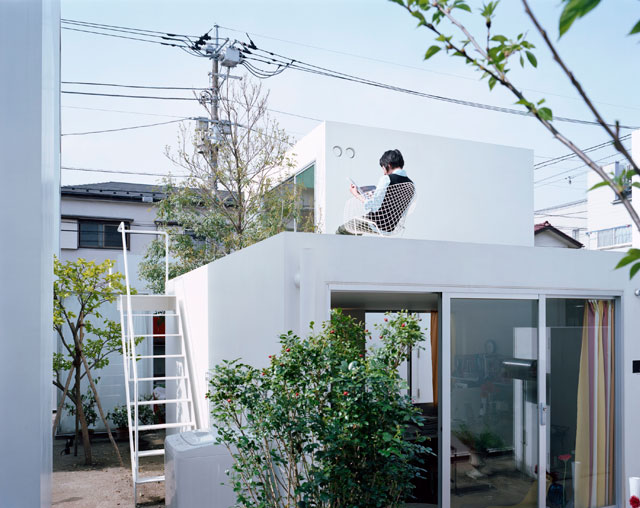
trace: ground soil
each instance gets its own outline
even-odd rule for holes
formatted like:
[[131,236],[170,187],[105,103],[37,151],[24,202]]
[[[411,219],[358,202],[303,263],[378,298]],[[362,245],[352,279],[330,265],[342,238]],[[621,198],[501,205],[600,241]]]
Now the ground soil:
[[[93,463],[90,467],[84,464],[84,452],[81,445],[78,446],[78,456],[73,456],[73,448],[68,456],[64,454],[65,439],[54,439],[53,452],[53,479],[52,506],[59,508],[92,508],[133,507],[134,503],[128,441],[117,443],[124,462],[124,467],[120,466],[113,446],[105,436],[92,438],[92,449]],[[165,486],[163,482],[140,485],[138,489],[138,506],[148,508],[165,508]],[[164,462],[162,455],[141,459],[143,476],[163,474]],[[158,433],[146,437],[144,441],[152,447],[161,447],[164,436]]]

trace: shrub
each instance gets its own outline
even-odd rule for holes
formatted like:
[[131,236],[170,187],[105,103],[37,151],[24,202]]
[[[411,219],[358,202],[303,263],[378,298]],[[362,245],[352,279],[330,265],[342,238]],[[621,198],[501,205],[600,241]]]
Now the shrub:
[[416,316],[403,313],[390,317],[380,331],[383,346],[365,355],[365,342],[371,334],[352,319],[336,311],[318,334],[303,339],[290,332],[280,337],[281,354],[271,356],[269,367],[258,369],[235,361],[223,363],[215,368],[208,393],[219,441],[227,446],[235,460],[233,468],[229,473],[240,507],[397,507],[411,494],[411,480],[419,474],[418,455],[427,451],[417,430],[421,423],[419,412],[402,392],[408,386],[398,375],[398,367],[423,338]]

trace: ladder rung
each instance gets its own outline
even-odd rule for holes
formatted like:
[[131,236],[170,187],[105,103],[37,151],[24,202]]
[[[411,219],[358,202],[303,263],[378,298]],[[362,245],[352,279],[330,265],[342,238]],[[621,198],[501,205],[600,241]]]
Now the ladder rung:
[[[192,400],[187,398],[181,399],[156,399],[140,401],[139,400],[138,405],[150,405],[163,404],[176,403],[189,402]],[[133,403],[129,403],[130,407],[134,405]]]
[[[182,358],[185,356],[182,354],[166,354],[164,355],[141,355],[136,357],[136,359],[152,359],[171,358]],[[131,360],[131,357],[127,358]]]
[[[157,381],[170,380],[174,380],[187,379],[187,376],[164,376],[160,377],[154,377],[138,378],[138,382],[145,381]],[[130,381],[134,382],[134,379],[130,379]]]
[[184,427],[194,426],[194,422],[187,422],[181,423],[180,422],[176,423],[152,424],[150,425],[138,425],[138,431],[155,430],[160,429],[164,429]]
[[139,457],[160,456],[165,454],[165,450],[163,449],[155,449],[151,450],[139,451],[138,454]]
[[[142,337],[179,337],[182,335],[180,334],[159,334],[161,333],[153,334],[142,334],[134,333],[135,338]],[[126,334],[127,339],[130,335],[131,334]]]
[[[150,314],[136,313],[132,313],[131,316],[134,317],[178,317],[181,315],[174,313],[168,313]],[[128,314],[125,309],[124,314],[128,316]]]
[[144,477],[140,477],[136,479],[136,483],[139,484],[143,484],[157,482],[161,482],[165,480],[165,476],[164,475],[160,475],[158,476]]

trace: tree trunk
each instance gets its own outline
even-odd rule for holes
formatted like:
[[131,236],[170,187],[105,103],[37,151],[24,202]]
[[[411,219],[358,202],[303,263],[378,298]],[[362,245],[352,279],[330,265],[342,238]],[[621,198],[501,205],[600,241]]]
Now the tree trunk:
[[[77,410],[77,401],[76,403],[75,421],[74,442],[74,456],[77,456],[78,449],[79,433],[79,414]],[[80,391],[79,369],[77,365],[74,364],[75,374],[75,378],[74,393],[76,401],[81,400],[79,397]]]
[[81,362],[78,356],[73,364],[77,364],[76,371],[76,430],[74,446],[74,455],[77,455],[78,425],[79,424],[81,430],[83,446],[85,457],[85,465],[91,465],[92,463],[91,447],[88,430],[88,426],[85,418],[81,394]]

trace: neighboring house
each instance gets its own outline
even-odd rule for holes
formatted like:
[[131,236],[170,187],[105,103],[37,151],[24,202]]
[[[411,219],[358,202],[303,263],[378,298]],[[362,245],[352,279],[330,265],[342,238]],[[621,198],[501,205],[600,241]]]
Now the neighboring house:
[[[323,122],[295,145],[289,153],[296,162],[295,181],[310,190],[305,195],[305,206],[312,210],[318,232],[332,234],[343,223],[345,203],[351,196],[349,192],[350,178],[360,186],[375,185],[382,173],[379,163],[380,156],[388,149],[399,149],[403,155],[408,176],[414,181],[417,193],[417,200],[413,215],[406,222],[405,238],[475,242],[520,245],[533,245],[531,218],[533,214],[533,152],[526,149],[430,135],[361,126],[335,122]],[[485,224],[493,224],[489,230]]]
[[587,207],[587,198],[538,210],[534,211],[534,220],[535,224],[539,224],[548,222],[560,231],[570,237],[582,244],[586,244],[588,240]]
[[[624,251],[631,247],[640,248],[640,234],[630,218],[628,212],[612,190],[608,187],[600,187],[587,192],[585,199],[542,209],[536,210],[534,223],[539,224],[547,221],[556,228],[584,245],[586,249]],[[640,182],[640,178],[635,176],[625,184],[624,191],[636,211],[640,211],[640,188],[634,187],[631,183]],[[635,131],[632,135],[631,153],[635,161],[640,161],[640,131]],[[605,173],[618,176],[629,166],[620,162],[615,162],[604,167]],[[587,179],[587,189],[601,182],[601,178],[593,171],[589,169]]]
[[[615,194],[609,187],[601,187],[587,192],[588,242],[588,248],[600,250],[626,250],[631,247],[640,247],[640,234],[631,220],[627,211]],[[631,202],[636,211],[640,211],[640,189],[631,185],[631,183],[640,181],[637,176],[627,182],[624,192]],[[634,159],[640,162],[640,131],[633,132],[632,145]],[[628,166],[617,162],[604,167],[605,172],[618,175]],[[587,180],[588,189],[602,180],[595,172],[590,170]]]
[[552,225],[547,220],[543,223],[537,224],[534,227],[534,243],[536,247],[549,247],[570,248],[579,249],[584,247],[584,245],[575,239],[571,237]]
[[[62,262],[82,258],[100,263],[107,259],[116,260],[114,271],[124,272],[121,234],[116,230],[122,220],[129,229],[156,230],[154,203],[164,198],[164,194],[158,186],[120,182],[100,183],[65,186],[61,187],[61,213],[60,258]],[[105,411],[111,410],[114,405],[125,403],[122,359],[119,354],[111,354],[109,365],[93,374],[100,377],[98,388]],[[147,292],[143,281],[139,281],[137,266],[154,236],[129,234],[127,238],[129,269],[132,286],[142,293]],[[121,318],[115,304],[102,306],[101,313],[119,323]],[[72,431],[75,421],[64,412],[59,431],[63,433]],[[161,361],[153,367],[157,374],[165,369]],[[159,339],[155,339],[154,349],[161,349],[165,346]],[[98,421],[97,428],[102,428],[102,424]],[[62,393],[57,393],[58,400]]]

